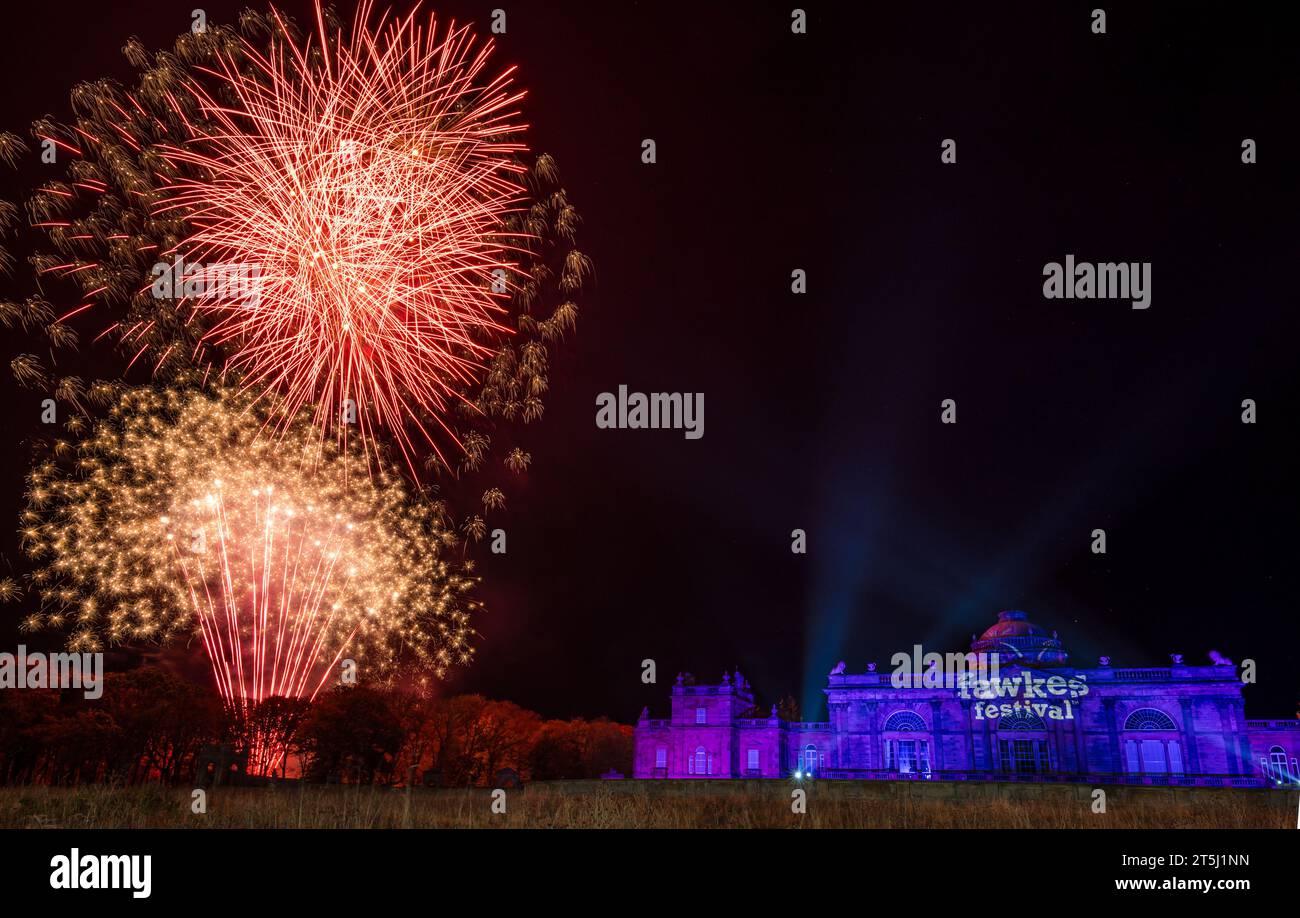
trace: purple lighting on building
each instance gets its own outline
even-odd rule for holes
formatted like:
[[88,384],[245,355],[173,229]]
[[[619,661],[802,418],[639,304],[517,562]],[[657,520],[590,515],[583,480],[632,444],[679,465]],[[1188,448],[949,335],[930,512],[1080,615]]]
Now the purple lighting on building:
[[830,720],[823,722],[786,722],[775,713],[757,717],[753,693],[743,674],[725,674],[719,684],[700,684],[681,674],[672,689],[670,718],[655,720],[644,710],[636,726],[634,776],[643,779],[908,779],[1057,781],[1242,786],[1296,783],[1295,759],[1300,755],[1300,720],[1246,720],[1242,682],[1233,663],[1215,650],[1210,665],[1190,665],[1177,653],[1166,667],[1113,667],[1107,657],[1095,668],[1074,667],[1060,638],[1034,625],[1022,611],[1008,611],[971,644],[972,654],[996,652],[1001,662],[994,678],[955,687],[950,681],[913,679],[899,684],[872,665],[855,674],[845,663],[834,667],[824,688]]

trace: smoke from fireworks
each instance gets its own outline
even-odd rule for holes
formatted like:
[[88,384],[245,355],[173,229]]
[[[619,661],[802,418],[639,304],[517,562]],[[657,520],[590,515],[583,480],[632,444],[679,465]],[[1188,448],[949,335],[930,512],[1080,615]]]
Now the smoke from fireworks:
[[[164,192],[156,213],[178,212],[193,229],[177,247],[187,260],[209,266],[194,275],[200,286],[231,265],[254,266],[259,274],[255,297],[234,303],[199,296],[189,304],[203,320],[203,343],[219,345],[245,386],[264,386],[281,393],[291,410],[313,404],[320,426],[336,425],[347,410],[355,413],[364,433],[378,424],[394,432],[404,452],[410,450],[404,427],[419,414],[432,419],[454,440],[446,420],[448,400],[464,399],[462,389],[478,381],[505,327],[506,279],[517,270],[505,233],[505,218],[524,201],[522,145],[509,139],[523,130],[513,107],[524,95],[510,89],[510,72],[486,79],[490,45],[477,47],[469,31],[422,23],[415,15],[369,27],[370,4],[361,5],[351,37],[330,34],[321,18],[318,42],[296,46],[276,41],[265,55],[244,41],[240,67],[224,55],[216,89],[190,82],[199,117],[185,120],[190,142],[161,150],[172,164],[190,166]],[[435,433],[420,426],[420,433],[441,454]]]
[[278,441],[260,434],[270,415],[238,392],[128,389],[104,421],[73,450],[67,443],[31,474],[22,534],[27,552],[41,563],[31,578],[43,605],[24,622],[26,628],[70,627],[70,648],[86,652],[124,641],[165,641],[197,634],[210,659],[217,686],[232,710],[246,712],[268,696],[315,697],[345,653],[382,678],[407,659],[438,674],[471,658],[468,592],[475,582],[466,567],[448,558],[458,539],[440,521],[437,507],[410,493],[396,470],[367,459],[359,445],[323,444],[305,415],[285,423]]

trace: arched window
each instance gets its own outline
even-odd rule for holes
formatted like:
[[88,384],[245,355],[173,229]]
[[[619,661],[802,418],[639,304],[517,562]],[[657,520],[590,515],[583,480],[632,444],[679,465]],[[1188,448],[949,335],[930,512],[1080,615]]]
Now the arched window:
[[[1178,738],[1142,738],[1130,737],[1124,741],[1124,754],[1127,771],[1133,774],[1171,774],[1180,775],[1184,773],[1181,746]],[[1177,723],[1167,714],[1155,708],[1141,708],[1130,713],[1124,720],[1124,730],[1130,732],[1178,732]]]
[[798,754],[798,770],[808,772],[816,772],[820,767],[820,761],[816,746],[810,743],[805,746]]
[[699,775],[706,775],[711,772],[709,758],[707,751],[703,746],[699,746],[695,752],[693,758],[693,773]]
[[997,722],[998,730],[1035,731],[1044,731],[1048,728],[1042,718],[1022,708],[1008,716],[1000,718]]
[[1300,784],[1300,770],[1297,770],[1295,757],[1288,759],[1288,751],[1280,745],[1272,745],[1267,752],[1267,758],[1262,759],[1261,766],[1266,776],[1277,783]]
[[896,711],[886,719],[883,729],[886,732],[892,731],[901,732],[926,732],[927,728],[925,723],[920,716],[910,711]]
[[1151,708],[1143,708],[1130,713],[1124,722],[1124,729],[1130,731],[1176,731],[1177,727],[1173,720],[1164,712]]
[[1008,772],[1038,774],[1052,772],[1053,760],[1049,743],[1046,739],[1033,737],[1016,738],[1010,734],[1019,733],[1047,732],[1047,726],[1043,718],[1024,708],[1018,708],[994,721],[999,734],[996,748],[997,756],[996,761],[1000,770]]

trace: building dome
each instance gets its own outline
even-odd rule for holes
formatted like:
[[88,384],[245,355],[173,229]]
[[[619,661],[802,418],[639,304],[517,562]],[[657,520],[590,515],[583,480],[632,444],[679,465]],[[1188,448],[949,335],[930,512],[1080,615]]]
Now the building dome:
[[1025,664],[1064,664],[1069,656],[1054,632],[1050,633],[1029,621],[1026,612],[1015,610],[999,612],[998,621],[971,643],[971,650],[978,653],[999,653],[999,664],[1004,665],[1014,662]]

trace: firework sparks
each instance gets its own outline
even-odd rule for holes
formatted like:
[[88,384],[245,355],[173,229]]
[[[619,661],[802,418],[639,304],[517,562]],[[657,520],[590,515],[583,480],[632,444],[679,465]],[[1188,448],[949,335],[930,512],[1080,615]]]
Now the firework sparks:
[[378,677],[391,675],[403,660],[425,665],[437,675],[471,658],[468,593],[475,581],[465,566],[448,559],[457,541],[430,504],[411,494],[394,468],[375,466],[358,445],[321,444],[307,416],[288,422],[278,440],[259,435],[271,416],[240,393],[129,389],[63,468],[53,459],[31,473],[22,533],[28,554],[42,562],[31,579],[42,608],[25,621],[26,628],[70,627],[72,649],[87,651],[126,641],[167,641],[197,633],[209,657],[218,689],[234,712],[246,714],[268,696],[314,698],[345,654],[361,661]]
[[[71,92],[72,120],[40,119],[33,133],[59,147],[63,177],[43,182],[27,202],[27,212],[54,247],[29,259],[50,286],[49,296],[0,305],[0,323],[37,339],[10,366],[20,384],[54,390],[80,412],[105,406],[100,384],[59,377],[55,353],[76,350],[80,335],[116,341],[129,361],[164,383],[224,382],[247,394],[311,411],[319,440],[389,441],[404,455],[407,476],[444,475],[443,498],[459,517],[454,530],[481,539],[485,513],[502,511],[510,476],[523,475],[533,462],[521,428],[543,417],[553,350],[575,330],[582,290],[594,276],[590,260],[576,248],[581,219],[565,193],[553,156],[522,154],[511,71],[496,76],[488,50],[461,28],[435,27],[431,18],[377,19],[365,4],[348,32],[319,10],[310,40],[281,13],[245,11],[238,23],[182,34],[167,51],[152,55],[134,38],[122,50],[140,75],[129,89],[107,79],[81,83]],[[86,419],[79,413],[68,422],[69,433],[80,437]],[[0,229],[17,215],[0,210]],[[169,280],[159,294],[160,269]]]
[[422,21],[415,14],[369,26],[371,8],[363,3],[350,36],[328,31],[318,6],[318,36],[300,46],[277,40],[264,54],[244,41],[239,65],[223,54],[215,91],[190,81],[200,116],[184,119],[189,142],[160,149],[178,171],[154,212],[181,214],[191,231],[175,250],[208,272],[253,265],[258,274],[257,296],[232,303],[201,295],[188,303],[203,328],[201,340],[226,354],[225,366],[250,386],[279,392],[291,411],[311,404],[318,427],[344,433],[353,413],[364,435],[381,426],[392,432],[408,461],[412,450],[408,424],[442,457],[440,440],[460,443],[446,419],[450,403],[470,404],[462,392],[479,382],[508,327],[502,323],[518,267],[505,223],[525,199],[518,117],[510,70],[488,79],[490,43],[478,47],[469,31]]

